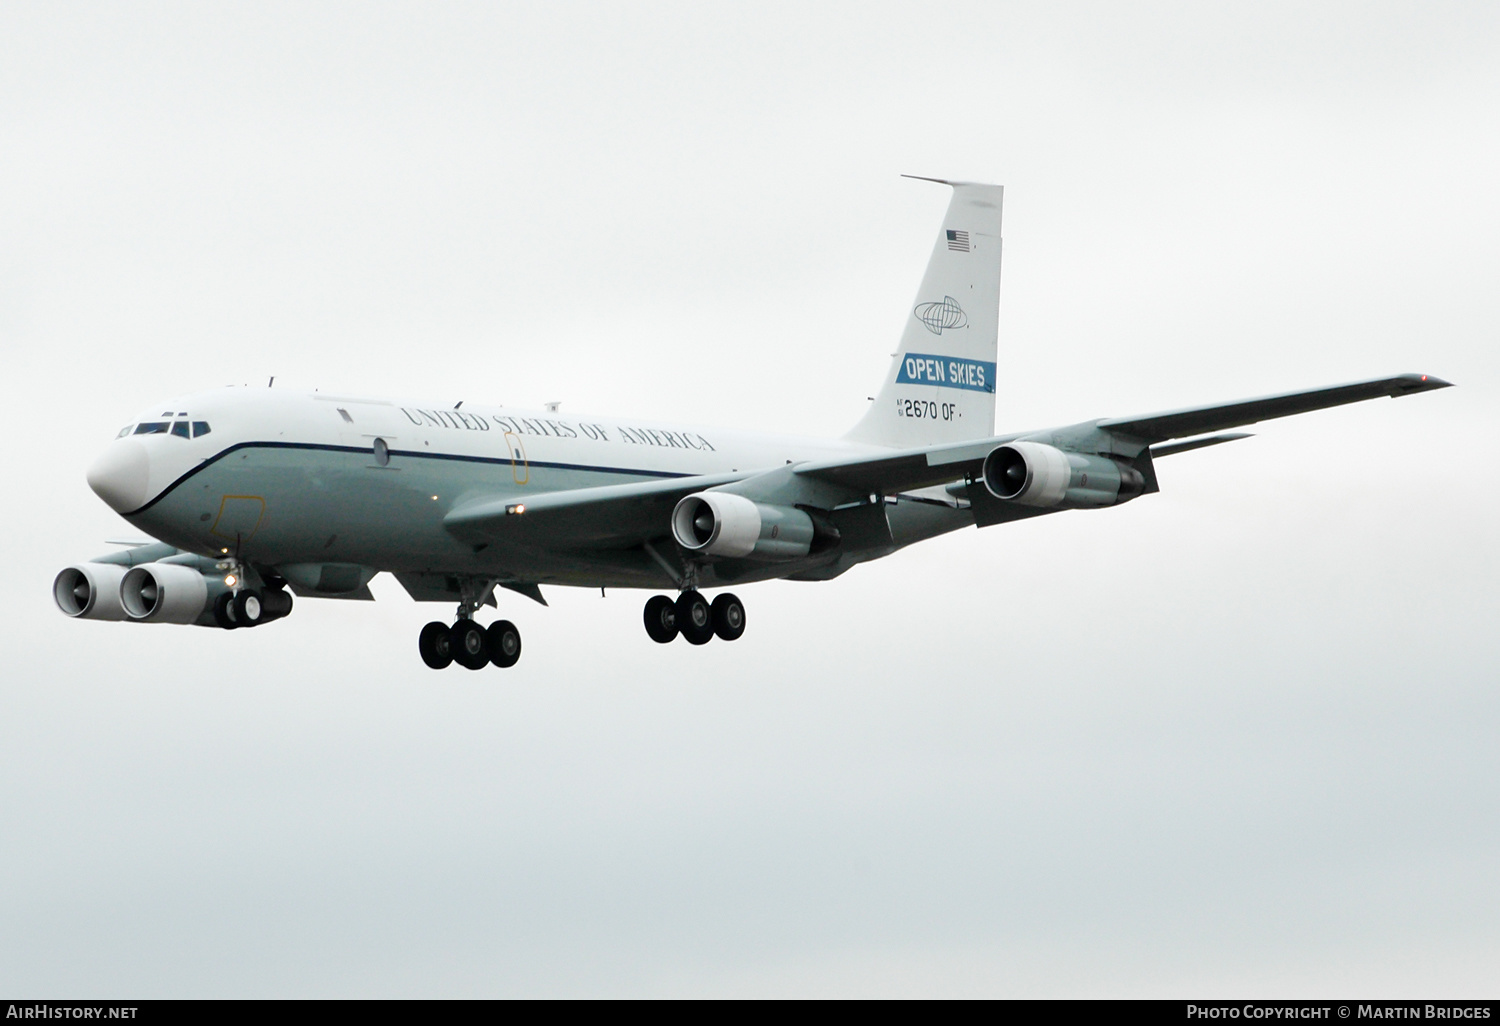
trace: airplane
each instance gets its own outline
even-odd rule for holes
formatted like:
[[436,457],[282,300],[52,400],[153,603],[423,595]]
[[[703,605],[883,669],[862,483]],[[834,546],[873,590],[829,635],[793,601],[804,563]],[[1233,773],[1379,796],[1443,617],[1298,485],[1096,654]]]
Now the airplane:
[[656,590],[642,612],[646,633],[655,643],[736,641],[746,629],[746,607],[728,590],[709,600],[702,592],[766,580],[825,581],[926,539],[970,526],[986,527],[1063,511],[1112,507],[1158,491],[1156,459],[1250,436],[1233,430],[1251,423],[1384,396],[1399,397],[1450,386],[1434,376],[1409,374],[1185,409],[999,435],[994,430],[1003,186],[925,178],[953,189],[928,264],[881,388],[860,420],[840,439],[815,439],[692,426],[654,419],[564,415],[553,405],[542,411],[242,387],[202,392],[151,404],[121,430],[87,471],[88,484],[104,502],[154,541],[66,567],[54,578],[54,601],[71,618],[242,629],[285,618],[297,597],[370,600],[370,579],[389,571],[415,600],[457,603],[453,620],[428,622],[418,633],[418,652],[428,667],[512,667],[521,655],[521,632],[506,618],[481,627],[475,615],[504,589],[546,605],[542,585]]

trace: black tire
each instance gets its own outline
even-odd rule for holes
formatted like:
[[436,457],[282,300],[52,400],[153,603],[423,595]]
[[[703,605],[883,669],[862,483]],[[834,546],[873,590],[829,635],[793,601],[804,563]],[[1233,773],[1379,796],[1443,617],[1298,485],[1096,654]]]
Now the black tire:
[[453,662],[453,652],[450,626],[444,623],[433,621],[424,626],[419,636],[419,651],[425,664],[432,669],[439,670],[446,668]]
[[745,631],[745,608],[736,595],[725,593],[717,596],[713,601],[711,607],[711,616],[714,633],[724,641],[736,641]]
[[263,621],[267,622],[288,616],[292,610],[293,604],[292,593],[281,587],[269,587],[260,595],[263,608]]
[[679,632],[690,644],[701,645],[706,643],[714,637],[714,630],[711,607],[707,599],[695,590],[687,590],[680,595],[676,603],[676,619]]
[[521,654],[521,638],[518,629],[509,620],[501,620],[493,623],[486,629],[486,642],[490,660],[496,667],[507,668],[517,664]]
[[234,595],[229,592],[225,592],[216,599],[213,605],[213,614],[215,621],[219,627],[228,630],[236,629],[241,625],[234,619],[233,608]]
[[454,662],[471,670],[478,670],[489,664],[490,658],[484,630],[481,626],[470,619],[460,619],[451,628],[451,643]]
[[262,623],[265,617],[265,611],[259,591],[247,588],[240,591],[233,597],[233,615],[236,622],[242,627],[253,627]]
[[669,643],[677,638],[676,603],[667,595],[655,595],[645,604],[644,617],[646,631],[653,641],[663,644]]

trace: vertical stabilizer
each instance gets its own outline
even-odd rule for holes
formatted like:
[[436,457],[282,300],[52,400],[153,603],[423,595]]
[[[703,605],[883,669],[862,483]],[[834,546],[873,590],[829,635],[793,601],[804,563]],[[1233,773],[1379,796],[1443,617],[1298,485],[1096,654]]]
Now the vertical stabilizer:
[[881,388],[866,414],[846,437],[853,441],[897,447],[911,447],[990,436],[994,429],[995,389],[1001,249],[1002,186],[942,181],[954,189],[916,299],[908,314],[900,344]]

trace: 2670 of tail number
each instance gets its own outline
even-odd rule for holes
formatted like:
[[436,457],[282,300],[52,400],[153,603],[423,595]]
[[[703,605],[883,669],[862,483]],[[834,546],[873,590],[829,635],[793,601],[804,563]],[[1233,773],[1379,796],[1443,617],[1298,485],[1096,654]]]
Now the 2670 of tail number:
[[932,401],[905,399],[897,399],[897,409],[899,417],[922,419],[939,419],[950,421],[960,416],[956,403],[939,403]]

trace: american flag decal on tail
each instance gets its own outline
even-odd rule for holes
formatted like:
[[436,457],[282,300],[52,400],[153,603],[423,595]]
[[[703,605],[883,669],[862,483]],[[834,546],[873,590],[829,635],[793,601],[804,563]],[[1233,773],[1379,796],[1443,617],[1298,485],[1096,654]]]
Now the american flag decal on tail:
[[953,251],[970,252],[969,232],[960,230],[945,230],[948,249]]

